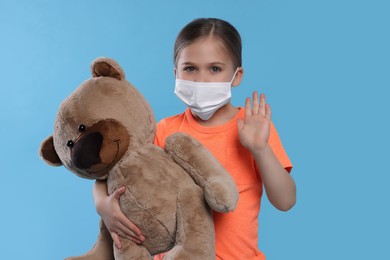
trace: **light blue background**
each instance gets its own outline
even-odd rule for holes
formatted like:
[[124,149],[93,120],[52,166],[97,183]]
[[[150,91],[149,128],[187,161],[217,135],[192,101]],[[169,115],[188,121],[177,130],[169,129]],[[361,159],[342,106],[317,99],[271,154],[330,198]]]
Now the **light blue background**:
[[93,246],[97,235],[99,219],[95,211],[92,199],[92,181],[80,179],[61,168],[50,167],[39,160],[38,149],[41,141],[52,133],[54,119],[59,103],[83,81],[90,77],[89,63],[99,55],[115,58],[123,67],[129,80],[147,97],[158,119],[181,112],[184,107],[173,94],[174,83],[172,57],[173,44],[178,31],[194,17],[218,17],[230,21],[242,34],[245,75],[243,83],[233,91],[235,105],[243,105],[244,100],[254,89],[266,93],[273,110],[273,121],[294,164],[293,174],[298,188],[298,202],[291,211],[284,213],[272,208],[265,197],[262,202],[259,246],[269,259],[388,259],[389,230],[389,144],[390,35],[390,5],[388,1],[333,0],[321,1],[306,0],[284,1],[249,0],[245,1],[100,1],[0,0],[0,121],[1,127],[0,172],[1,227],[0,259],[61,259],[67,256],[85,253]]

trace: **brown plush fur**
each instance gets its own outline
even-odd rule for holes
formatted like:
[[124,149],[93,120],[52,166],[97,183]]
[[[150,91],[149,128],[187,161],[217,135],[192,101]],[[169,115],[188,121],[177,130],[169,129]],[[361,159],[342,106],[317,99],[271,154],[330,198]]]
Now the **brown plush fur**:
[[182,133],[177,133],[167,138],[166,151],[153,144],[156,126],[154,117],[149,105],[142,95],[125,79],[125,75],[119,64],[108,58],[98,58],[91,65],[92,78],[85,81],[61,104],[55,121],[54,134],[41,143],[40,156],[51,166],[64,166],[79,177],[91,179],[107,179],[108,193],[112,194],[118,187],[125,186],[127,190],[120,200],[121,209],[142,231],[146,238],[141,246],[122,238],[123,249],[119,250],[114,246],[109,233],[102,221],[98,239],[93,249],[84,256],[70,258],[84,260],[131,259],[150,259],[152,255],[171,250],[164,259],[215,259],[214,230],[210,208],[220,212],[228,212],[235,208],[238,198],[238,192],[233,180],[208,150],[190,136]]

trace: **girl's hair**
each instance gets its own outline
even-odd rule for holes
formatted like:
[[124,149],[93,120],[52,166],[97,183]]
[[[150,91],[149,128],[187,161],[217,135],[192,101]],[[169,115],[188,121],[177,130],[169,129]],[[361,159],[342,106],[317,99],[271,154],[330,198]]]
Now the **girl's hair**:
[[220,38],[223,44],[226,48],[230,54],[233,60],[235,67],[242,67],[242,47],[241,38],[236,28],[226,21],[220,19],[214,18],[199,18],[194,20],[185,26],[179,33],[176,39],[174,47],[174,64],[177,68],[177,61],[181,51],[196,40],[202,37],[210,36],[214,36]]

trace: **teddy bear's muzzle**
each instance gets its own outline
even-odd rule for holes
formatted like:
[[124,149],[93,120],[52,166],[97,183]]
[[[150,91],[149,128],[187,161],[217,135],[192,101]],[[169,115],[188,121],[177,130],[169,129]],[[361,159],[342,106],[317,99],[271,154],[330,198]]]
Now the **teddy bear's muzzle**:
[[92,167],[92,166],[101,162],[101,159],[99,155],[101,148],[103,140],[103,135],[98,132],[93,132],[86,135],[81,138],[75,143],[71,153],[71,159],[74,166],[80,169],[88,169]]

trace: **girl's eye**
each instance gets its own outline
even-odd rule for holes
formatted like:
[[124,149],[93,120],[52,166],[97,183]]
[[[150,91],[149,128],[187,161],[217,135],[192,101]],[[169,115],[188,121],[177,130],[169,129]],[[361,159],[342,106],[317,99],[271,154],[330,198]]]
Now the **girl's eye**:
[[184,71],[189,72],[194,72],[195,71],[195,67],[191,67],[189,66],[190,67],[186,67],[185,66]]
[[214,66],[210,68],[211,72],[220,72],[221,70],[221,68]]

